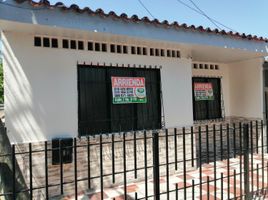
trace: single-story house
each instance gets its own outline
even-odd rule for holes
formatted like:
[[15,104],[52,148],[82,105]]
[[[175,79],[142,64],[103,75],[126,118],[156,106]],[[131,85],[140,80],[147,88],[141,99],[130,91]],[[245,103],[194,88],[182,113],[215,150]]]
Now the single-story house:
[[56,138],[73,137],[104,133],[135,130],[169,128],[181,126],[190,126],[196,121],[220,119],[227,117],[263,118],[265,109],[264,102],[264,86],[263,69],[264,59],[268,54],[267,39],[260,37],[221,30],[186,25],[175,22],[152,20],[146,17],[140,18],[135,15],[130,17],[123,13],[119,15],[113,12],[105,13],[100,9],[93,11],[89,8],[79,8],[76,4],[68,7],[61,3],[52,5],[47,1],[36,2],[29,0],[0,0],[0,27],[3,46],[3,55],[5,94],[5,121],[9,138],[12,143],[19,143],[49,140]]

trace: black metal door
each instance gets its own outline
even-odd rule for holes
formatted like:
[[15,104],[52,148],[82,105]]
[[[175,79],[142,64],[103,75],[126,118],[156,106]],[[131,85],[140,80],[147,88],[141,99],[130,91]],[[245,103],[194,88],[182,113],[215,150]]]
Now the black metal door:
[[[193,98],[193,112],[194,120],[202,120],[217,119],[222,118],[221,103],[221,82],[220,78],[214,78],[198,77],[194,77],[192,78]],[[194,88],[194,84],[197,83],[211,83],[213,88],[213,93],[214,99],[212,100],[204,100],[198,101],[195,99]]]
[[[89,135],[101,133],[136,130],[151,129],[156,129],[161,128],[161,110],[160,87],[160,69],[145,69],[110,67],[102,67],[79,65],[78,68],[78,89],[79,97],[78,108],[79,112],[78,117],[79,135]],[[127,77],[144,77],[146,89],[147,103],[143,104],[112,104],[112,93],[111,78],[112,76]]]

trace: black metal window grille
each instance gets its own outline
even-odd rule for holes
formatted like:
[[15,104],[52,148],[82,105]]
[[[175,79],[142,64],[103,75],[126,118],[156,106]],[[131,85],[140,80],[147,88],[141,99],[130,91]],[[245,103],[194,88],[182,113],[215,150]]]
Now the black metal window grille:
[[[79,135],[92,135],[102,133],[126,131],[134,130],[155,129],[161,128],[161,110],[160,79],[160,69],[153,69],[109,67],[101,67],[78,65],[78,72],[79,109]],[[145,77],[147,103],[143,104],[118,104],[116,105],[112,103],[112,95],[111,76],[132,77]]]
[[[193,112],[194,120],[203,120],[220,119],[222,118],[221,97],[221,79],[219,78],[215,78],[197,77],[193,77],[192,80],[193,94],[192,92],[193,98]],[[207,100],[197,101],[195,100],[194,87],[194,83],[212,83],[213,90],[214,100]]]

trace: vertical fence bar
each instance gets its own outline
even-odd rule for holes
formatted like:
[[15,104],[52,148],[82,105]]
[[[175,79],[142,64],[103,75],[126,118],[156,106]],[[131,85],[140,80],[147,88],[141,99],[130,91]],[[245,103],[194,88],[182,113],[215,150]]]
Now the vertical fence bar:
[[223,173],[221,173],[221,200],[223,200],[224,199],[223,194],[224,190],[223,185]]
[[209,134],[208,125],[206,125],[206,155],[207,153],[206,158],[206,162],[209,163],[209,136],[208,132]]
[[178,192],[178,183],[176,183],[176,189],[175,194],[176,192],[175,197],[176,195],[176,200],[179,199]]
[[191,159],[192,167],[194,167],[194,159],[195,161],[194,154],[194,134],[193,127],[191,127]]
[[239,122],[239,155],[240,155],[239,159],[239,163],[240,179],[240,195],[242,199],[242,191],[243,193],[242,189],[243,187],[242,180],[243,176],[242,169],[242,158],[243,154],[242,145],[242,138],[243,140],[242,133],[242,124],[243,123]]
[[214,194],[216,200],[217,192],[217,176],[216,161],[216,128],[214,123],[213,126],[213,143],[214,159]]
[[230,141],[229,143],[230,135],[229,128],[229,124],[226,125],[227,141],[227,183],[228,181],[227,190],[227,194],[229,200],[230,198]]
[[185,134],[185,130],[184,126],[182,131],[183,137],[183,171],[184,187],[184,199],[187,199],[187,191],[185,190],[187,190],[186,186],[187,188],[186,181],[186,147]]
[[104,190],[103,175],[103,147],[102,134],[99,135],[100,139],[99,137],[99,141],[100,145],[99,143],[100,153],[100,179],[101,195],[101,200],[105,199],[104,198]]
[[266,121],[266,153],[268,153],[268,118]]
[[148,196],[148,182],[147,167],[147,133],[148,132],[144,131],[144,168],[145,178],[144,176],[145,180],[145,197],[147,200]]
[[167,128],[165,134],[166,150],[166,182],[167,196],[167,200],[169,200],[169,153],[168,148],[169,148],[168,144],[169,146],[168,139],[168,133],[169,135],[168,130]]
[[16,171],[15,165],[16,161],[16,156],[15,152],[16,153],[15,149],[15,145],[13,143],[12,148],[12,199],[15,200],[16,200],[16,175],[15,171]]
[[60,160],[60,187],[61,195],[63,195],[63,189],[64,191],[63,186],[63,156],[62,145],[62,141],[60,138],[59,142],[59,146]]
[[257,164],[257,194],[259,194],[259,164]]
[[199,186],[200,190],[199,188],[200,194],[200,199],[202,200],[202,150],[201,143],[202,145],[201,140],[202,140],[201,133],[201,126],[198,127],[199,143]]
[[30,199],[34,198],[33,197],[33,187],[32,172],[32,145],[33,144],[29,143],[29,172],[30,178],[29,176],[30,180],[30,185],[29,183],[30,189],[29,187],[30,193]]
[[243,128],[244,142],[243,140],[244,158],[244,186],[245,196],[245,200],[250,200],[249,183],[249,126],[248,124],[244,124]]
[[268,160],[266,164],[266,170],[267,168],[266,172],[267,174],[266,179],[267,177],[266,183],[267,181],[267,189],[268,187]]
[[195,182],[193,178],[192,181],[192,200],[195,200]]
[[251,120],[250,125],[250,136],[251,140],[250,138],[251,146],[251,189],[252,193],[254,190],[254,186],[253,182],[254,178],[253,174],[254,168],[254,162],[253,157],[254,149],[253,130],[253,123]]
[[159,163],[159,135],[158,131],[153,131],[153,163],[154,169],[153,167],[154,183],[154,199],[156,200],[160,200],[160,186]]
[[237,124],[233,123],[233,146],[234,154],[234,158],[236,158],[236,153],[237,155],[236,149],[237,151],[236,146],[236,125]]
[[209,188],[210,184],[209,181],[210,183],[210,179],[208,175],[207,177],[207,199],[209,200],[210,198],[209,199],[210,195],[210,186]]
[[126,164],[127,166],[126,159],[126,134],[124,131],[123,136],[123,162],[124,178],[124,196],[126,200],[127,198],[127,177]]
[[133,140],[134,144],[134,148],[133,146],[134,150],[134,175],[136,180],[137,178],[137,144],[136,131],[134,131],[134,142]]
[[261,152],[262,156],[261,154],[262,164],[262,192],[264,189],[264,135],[263,128],[264,130],[263,120],[261,120]]
[[237,192],[236,187],[236,170],[233,171],[234,179],[234,189],[233,187],[234,193],[234,200],[236,200],[237,199],[236,194],[237,193],[236,190]]
[[74,151],[74,169],[75,185],[75,200],[79,199],[78,198],[78,193],[77,178],[77,141],[75,137],[73,141]]
[[267,181],[266,179],[267,183],[267,189],[268,187],[268,160],[266,166],[267,172],[266,170],[267,176],[266,175],[267,179]]
[[115,183],[115,145],[114,138],[114,134],[112,134],[112,145],[111,143],[112,149],[112,182]]
[[256,121],[256,128],[255,126],[256,130],[256,152],[258,155],[259,151],[259,147],[258,143],[259,135],[259,129],[258,131],[259,125],[257,119]]
[[220,124],[220,146],[221,160],[223,160],[223,135],[222,124]]
[[90,167],[91,169],[90,160],[91,155],[90,152],[90,136],[87,136],[87,166],[88,172],[87,170],[88,180],[88,189],[92,188],[91,187],[91,171]]
[[174,151],[175,155],[175,170],[179,169],[178,168],[177,165],[178,165],[177,161],[178,163],[177,156],[177,128],[174,128],[174,149],[175,153]]
[[47,154],[48,149],[47,145],[47,141],[45,141],[45,187],[46,199],[49,199],[48,183],[48,152]]

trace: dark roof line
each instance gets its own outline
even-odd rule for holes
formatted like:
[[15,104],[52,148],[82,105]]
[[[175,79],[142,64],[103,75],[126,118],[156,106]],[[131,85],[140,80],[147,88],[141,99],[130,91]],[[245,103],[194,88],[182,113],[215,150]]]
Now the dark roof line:
[[230,31],[228,32],[224,30],[218,30],[217,28],[213,30],[210,28],[205,28],[201,26],[188,25],[184,23],[180,25],[177,21],[170,23],[166,20],[165,20],[161,22],[157,19],[151,20],[147,17],[140,18],[136,15],[130,16],[129,18],[127,14],[123,13],[121,15],[117,15],[115,12],[111,11],[109,13],[105,13],[102,9],[98,9],[94,11],[92,10],[88,7],[80,8],[77,4],[73,4],[68,7],[63,3],[62,2],[58,2],[53,5],[47,0],[42,0],[38,2],[36,2],[32,0],[14,0],[18,3],[23,3],[27,1],[31,6],[35,7],[39,7],[44,6],[50,8],[58,8],[63,10],[67,10],[74,11],[78,13],[87,13],[92,15],[96,15],[102,17],[107,17],[121,20],[126,21],[134,22],[136,23],[141,22],[154,25],[159,25],[166,28],[183,29],[189,30],[209,33],[213,34],[217,34],[226,36],[230,36],[234,38],[251,40],[255,41],[268,42],[268,38],[259,37],[255,35],[246,35],[245,33],[241,33]]

